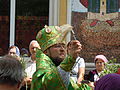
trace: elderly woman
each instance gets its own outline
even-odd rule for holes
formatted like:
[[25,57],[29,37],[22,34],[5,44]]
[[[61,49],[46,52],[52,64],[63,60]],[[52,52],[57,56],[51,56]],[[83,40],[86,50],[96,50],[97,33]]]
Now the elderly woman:
[[8,51],[8,55],[14,56],[18,58],[18,60],[22,59],[20,57],[20,51],[18,47],[14,45],[13,45],[9,47]]
[[8,51],[8,55],[12,55],[11,56],[15,55],[20,56],[20,51],[18,47],[13,45],[9,47]]
[[101,73],[104,69],[105,67],[105,63],[109,62],[108,61],[107,58],[103,55],[97,55],[94,60],[96,69],[89,72],[88,78],[91,82],[95,82],[98,81]]

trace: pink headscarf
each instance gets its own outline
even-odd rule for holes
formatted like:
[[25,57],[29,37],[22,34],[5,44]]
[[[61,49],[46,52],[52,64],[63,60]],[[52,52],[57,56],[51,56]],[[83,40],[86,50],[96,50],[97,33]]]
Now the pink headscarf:
[[102,59],[106,64],[108,62],[107,58],[103,55],[97,55],[94,60],[95,61],[98,59]]

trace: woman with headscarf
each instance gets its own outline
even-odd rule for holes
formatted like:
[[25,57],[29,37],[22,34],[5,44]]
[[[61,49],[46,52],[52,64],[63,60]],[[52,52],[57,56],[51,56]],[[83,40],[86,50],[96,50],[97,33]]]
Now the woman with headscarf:
[[94,60],[96,69],[89,72],[88,78],[91,82],[95,82],[99,80],[101,72],[103,71],[105,67],[105,63],[109,62],[108,61],[107,58],[103,55],[97,55]]
[[19,58],[20,60],[20,51],[18,47],[14,45],[13,45],[9,47],[8,51],[8,55],[14,56]]
[[26,48],[22,48],[21,51],[21,56],[26,57],[30,56],[29,55],[29,53],[27,49]]

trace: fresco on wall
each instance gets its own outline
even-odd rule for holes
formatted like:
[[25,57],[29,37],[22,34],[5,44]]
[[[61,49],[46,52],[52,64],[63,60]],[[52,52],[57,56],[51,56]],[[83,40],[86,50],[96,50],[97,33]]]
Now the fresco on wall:
[[120,61],[120,0],[72,0],[72,24],[74,27],[75,32],[77,37],[81,42],[83,45],[83,49],[81,53],[81,56],[85,58],[87,62],[93,62],[93,58],[98,54],[103,54],[109,58],[107,59],[111,59],[116,58],[119,63]]

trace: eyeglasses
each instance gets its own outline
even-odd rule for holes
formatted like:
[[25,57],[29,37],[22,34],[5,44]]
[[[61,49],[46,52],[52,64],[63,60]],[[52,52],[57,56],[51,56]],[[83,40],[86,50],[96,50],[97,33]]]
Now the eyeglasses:
[[61,48],[61,47],[65,49],[67,48],[65,44],[57,44],[52,47],[57,48]]

